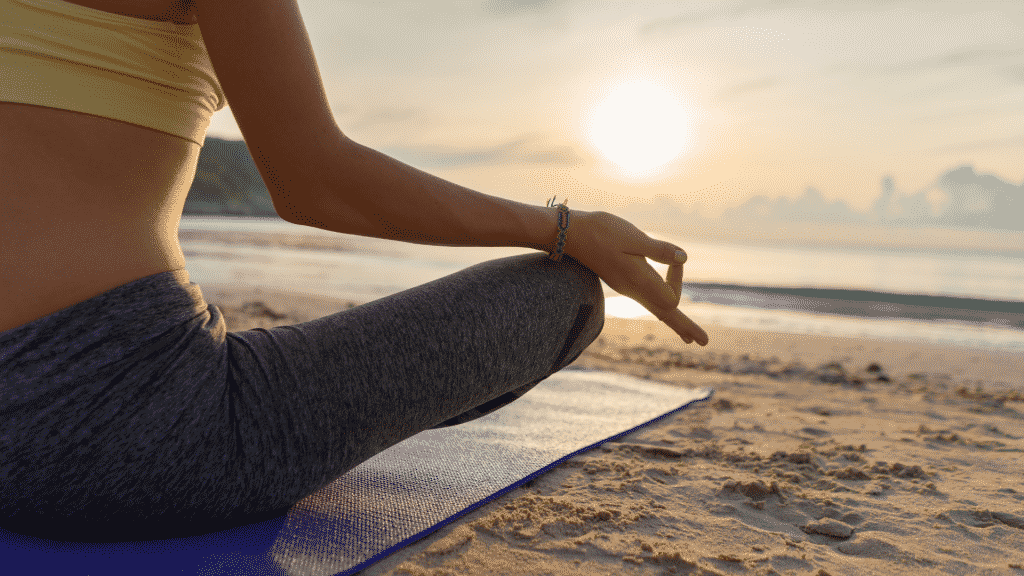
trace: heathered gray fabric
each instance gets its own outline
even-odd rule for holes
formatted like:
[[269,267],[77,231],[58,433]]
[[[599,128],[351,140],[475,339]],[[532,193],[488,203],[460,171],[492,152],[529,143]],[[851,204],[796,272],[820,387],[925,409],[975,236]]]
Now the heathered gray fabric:
[[0,335],[0,524],[28,535],[83,541],[135,540],[198,534],[274,517],[370,457],[425,429],[467,422],[509,403],[575,359],[599,335],[604,323],[603,294],[597,275],[568,256],[556,264],[539,253],[492,260],[426,284],[333,315],[290,326],[227,333],[220,309],[206,304],[198,285],[185,281],[182,270],[145,277]]

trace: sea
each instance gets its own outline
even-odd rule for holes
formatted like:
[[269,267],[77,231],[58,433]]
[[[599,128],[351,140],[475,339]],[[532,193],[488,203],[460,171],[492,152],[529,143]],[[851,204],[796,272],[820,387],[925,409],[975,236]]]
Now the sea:
[[[860,337],[892,341],[951,344],[972,348],[1020,352],[1024,361],[1024,258],[1018,254],[971,253],[960,250],[928,251],[792,246],[765,246],[704,242],[673,238],[649,231],[650,236],[680,245],[688,252],[680,309],[697,323],[789,333]],[[330,232],[270,218],[185,215],[180,221],[179,236],[192,283],[262,287],[367,302],[428,282],[489,259],[534,252],[528,249],[427,246]],[[606,316],[625,318],[652,317],[642,306],[603,284],[606,298]],[[667,265],[649,262],[664,277]]]

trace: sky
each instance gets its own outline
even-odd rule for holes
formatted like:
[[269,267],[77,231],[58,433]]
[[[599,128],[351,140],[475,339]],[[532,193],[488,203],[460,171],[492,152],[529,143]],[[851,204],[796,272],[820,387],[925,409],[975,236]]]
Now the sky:
[[[1024,181],[1024,2],[1017,0],[944,1],[940,0],[750,0],[681,2],[568,0],[441,2],[391,2],[298,0],[334,117],[346,136],[431,173],[485,193],[541,205],[554,194],[576,208],[609,210],[661,196],[711,215],[757,195],[797,197],[810,185],[830,200],[841,199],[857,210],[866,210],[881,191],[881,178],[890,174],[898,191],[910,193],[929,187],[943,172],[965,164],[1014,184]],[[228,107],[214,115],[208,136],[242,139]],[[646,160],[671,158],[659,166],[639,167],[631,152]]]

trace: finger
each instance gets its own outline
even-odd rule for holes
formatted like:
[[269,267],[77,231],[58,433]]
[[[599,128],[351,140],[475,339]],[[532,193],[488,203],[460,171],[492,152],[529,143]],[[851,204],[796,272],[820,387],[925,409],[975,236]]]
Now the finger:
[[635,300],[643,306],[653,315],[668,326],[688,343],[695,341],[704,347],[709,340],[705,331],[688,317],[679,310],[677,306],[663,307],[658,305],[641,295],[629,296]]
[[688,343],[695,341],[702,346],[706,346],[709,341],[708,336],[704,330],[678,309],[660,310],[657,312],[652,311],[659,319],[667,325],[685,341]]
[[625,292],[618,290],[623,294],[635,299],[650,310],[653,308],[670,309],[677,307],[680,301],[681,287],[677,288],[666,282],[652,266],[648,264],[643,256],[633,255],[640,269],[638,277],[634,276],[635,281],[630,283]]
[[[672,288],[678,299],[681,298],[681,288],[683,272],[683,265],[681,264],[669,266],[666,279],[668,285]],[[678,306],[678,300],[676,304]]]
[[671,243],[654,239],[651,239],[643,255],[652,260],[663,264],[674,265],[682,264],[686,262],[688,257],[685,251],[681,248]]
[[709,343],[709,338],[706,332],[690,318],[681,311],[676,309],[668,316],[667,323],[672,329],[678,333],[683,333],[687,335],[701,346],[705,346]]

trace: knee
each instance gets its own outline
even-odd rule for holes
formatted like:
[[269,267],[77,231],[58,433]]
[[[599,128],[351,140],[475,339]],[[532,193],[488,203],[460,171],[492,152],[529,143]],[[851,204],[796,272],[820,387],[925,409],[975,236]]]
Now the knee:
[[556,314],[565,317],[571,328],[567,345],[573,350],[566,352],[574,359],[573,354],[580,352],[596,339],[603,328],[605,313],[603,286],[597,274],[570,256],[565,255],[557,262],[550,260],[547,254],[530,253],[491,261],[481,266],[481,270],[504,284],[511,280],[531,289],[541,286]]
[[570,286],[575,304],[570,310],[572,324],[566,341],[555,362],[552,371],[557,371],[576,360],[597,338],[603,329],[605,317],[603,289],[600,279],[595,273],[567,255],[557,264],[565,267],[570,273],[571,279]]
[[602,283],[596,273],[569,256],[563,256],[562,262],[572,274],[574,280],[572,287],[582,305],[588,305],[593,307],[592,318],[600,318],[600,323],[603,324],[604,314],[604,299]]

